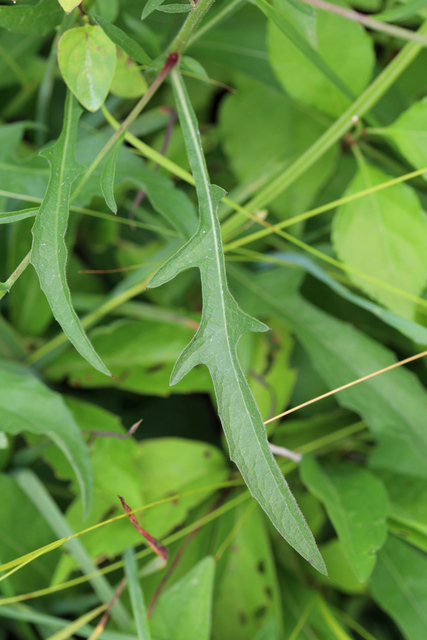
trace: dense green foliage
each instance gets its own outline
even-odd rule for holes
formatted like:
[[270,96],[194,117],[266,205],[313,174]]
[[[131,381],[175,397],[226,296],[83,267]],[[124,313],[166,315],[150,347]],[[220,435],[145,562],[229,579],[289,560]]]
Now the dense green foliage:
[[[73,636],[119,640],[420,640],[427,629],[427,376],[422,352],[427,344],[427,76],[427,13],[420,1],[355,0],[352,7],[312,0],[189,0],[172,4],[155,0],[21,0],[0,5],[0,493],[0,640],[62,640]],[[327,392],[369,376],[331,395]],[[411,366],[393,366],[409,357]]]

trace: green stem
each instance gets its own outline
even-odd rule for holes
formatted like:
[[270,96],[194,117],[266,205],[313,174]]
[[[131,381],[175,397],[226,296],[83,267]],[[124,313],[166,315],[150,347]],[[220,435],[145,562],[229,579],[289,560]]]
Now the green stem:
[[[302,175],[334,145],[354,124],[354,117],[361,118],[369,109],[373,107],[415,58],[422,48],[420,44],[413,42],[408,42],[399,53],[365,91],[361,95],[309,149],[298,158],[298,160],[262,190],[247,204],[246,208],[252,211],[267,206]],[[239,228],[245,218],[238,214],[231,218],[223,227],[223,237],[227,239]],[[427,33],[427,20],[419,30],[420,35]]]
[[0,295],[0,300],[5,296],[13,285],[29,264],[31,256],[31,252],[28,253],[21,262],[9,278],[5,282],[1,284]]
[[215,0],[198,0],[193,9],[189,14],[181,29],[171,44],[168,49],[168,53],[176,53],[181,54],[185,48],[191,36],[202,20],[212,5]]

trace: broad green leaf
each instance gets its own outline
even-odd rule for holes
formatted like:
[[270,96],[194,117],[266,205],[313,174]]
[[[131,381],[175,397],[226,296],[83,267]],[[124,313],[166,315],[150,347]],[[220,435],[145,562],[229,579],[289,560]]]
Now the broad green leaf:
[[18,211],[8,212],[4,212],[0,213],[0,224],[11,223],[19,221],[27,218],[36,216],[40,207],[36,207],[38,208],[33,208],[25,209]]
[[66,13],[70,12],[83,1],[81,0],[57,0],[59,1],[59,3]]
[[208,556],[202,560],[180,580],[161,594],[154,610],[151,620],[152,633],[154,638],[166,638],[170,640],[209,640],[210,636],[212,608],[213,585],[215,569],[214,559]]
[[[392,140],[397,146],[402,155],[417,169],[427,168],[427,97],[423,100],[413,103],[410,108],[403,112],[399,118],[390,126],[379,130],[379,132]],[[423,176],[427,180],[427,171]]]
[[312,66],[318,70],[321,75],[332,83],[343,97],[351,101],[355,99],[353,92],[328,63],[317,51],[318,42],[317,33],[317,19],[314,21],[306,16],[301,20],[301,13],[297,11],[285,0],[276,0],[275,6],[271,6],[266,0],[253,0],[257,5],[280,31],[296,48]]
[[97,111],[103,103],[108,93],[113,76],[116,62],[116,48],[100,26],[87,26],[70,29],[65,32],[58,43],[58,63],[64,79],[69,88],[84,107],[90,111]]
[[423,326],[389,311],[354,293],[349,289],[333,278],[323,269],[305,254],[295,253],[278,253],[274,255],[281,258],[286,262],[298,265],[317,279],[325,284],[343,298],[368,311],[388,325],[396,329],[416,343],[421,344],[427,344],[427,328]]
[[[269,269],[255,275],[230,267],[229,272],[232,276],[245,305],[261,314],[276,313],[286,321],[308,354],[315,369],[331,390],[371,373],[378,371],[396,362],[396,357],[391,351],[353,327],[325,313],[286,288],[287,275],[284,269]],[[374,467],[390,469],[423,478],[427,477],[425,461],[427,454],[427,436],[425,428],[425,409],[427,401],[427,392],[413,373],[401,367],[338,393],[335,401],[361,415],[378,440],[378,444],[369,463]],[[305,399],[311,399],[309,391]]]
[[276,570],[264,514],[251,502],[240,506],[222,518],[218,526],[218,536],[216,545],[220,551],[225,541],[229,540],[228,536],[232,536],[231,544],[227,548],[218,562],[213,621],[213,640],[245,640],[254,636],[259,631],[266,619],[270,616],[277,620],[281,620],[280,592],[278,588]]
[[102,170],[100,181],[101,189],[107,205],[114,214],[117,214],[118,207],[117,206],[114,195],[114,187],[116,172],[117,157],[124,139],[124,133],[117,141],[107,157]]
[[141,20],[143,20],[147,17],[161,5],[165,0],[147,0],[147,1],[141,16]]
[[118,48],[116,65],[114,75],[111,82],[110,89],[111,93],[120,97],[129,99],[138,97],[146,93],[148,86],[146,80],[136,64],[122,49]]
[[10,366],[4,363],[0,363],[0,385],[2,392],[0,399],[0,408],[2,412],[1,425],[3,431],[12,434],[16,434],[28,431],[39,436],[45,436],[51,439],[62,451],[71,465],[79,483],[84,510],[87,514],[90,508],[92,492],[92,479],[90,459],[78,427],[72,415],[59,395],[51,391],[24,369]]
[[[19,486],[14,478],[5,474],[0,474],[0,493],[2,497],[2,507],[0,511],[0,526],[1,562],[6,563],[22,555],[29,553],[54,541],[54,536],[51,530],[40,513]],[[54,552],[37,559],[16,573],[8,579],[13,589],[19,592],[26,592],[37,589],[48,582],[58,560],[58,552]]]
[[154,62],[152,60],[138,42],[137,42],[116,26],[111,24],[101,16],[94,15],[93,18],[96,23],[101,27],[112,42],[122,49],[135,61],[143,65],[151,66]]
[[366,589],[366,585],[362,585],[352,569],[344,550],[343,545],[338,538],[335,538],[320,547],[321,552],[328,570],[328,578],[324,578],[325,585],[331,587],[348,594],[358,594],[363,593]]
[[161,12],[168,13],[186,13],[192,10],[192,4],[182,4],[174,3],[172,4],[162,4],[157,7],[156,6],[156,10]]
[[375,565],[376,553],[383,545],[387,536],[386,520],[388,513],[388,504],[387,495],[383,485],[374,475],[365,469],[356,467],[347,463],[320,466],[313,457],[305,456],[300,466],[301,476],[304,483],[315,496],[322,501],[341,542],[345,554],[351,567],[361,583],[366,582]]
[[305,558],[322,572],[325,568],[312,535],[285,480],[270,451],[262,418],[242,371],[236,353],[237,342],[244,332],[265,331],[267,327],[242,311],[228,290],[219,224],[216,213],[218,205],[224,194],[222,189],[210,184],[199,135],[197,121],[181,78],[174,70],[172,75],[176,101],[190,164],[195,180],[200,209],[200,219],[198,231],[181,249],[160,268],[149,283],[149,287],[158,286],[167,282],[183,270],[197,266],[201,274],[203,297],[203,308],[200,326],[195,336],[177,360],[171,376],[171,384],[175,384],[199,363],[207,365],[214,384],[220,418],[227,438],[231,459],[236,463],[252,494],[258,501],[282,536]]
[[[320,110],[334,117],[339,115],[350,105],[351,100],[343,95],[341,90],[327,77],[292,43],[283,34],[276,26],[270,25],[269,34],[269,50],[271,63],[278,79],[287,93],[302,103]],[[325,11],[320,11],[317,17],[317,53],[352,92],[357,97],[367,85],[371,77],[375,59],[372,41],[362,26],[354,22]]]
[[63,129],[57,142],[40,153],[51,165],[51,176],[47,190],[32,230],[33,238],[33,245],[31,253],[31,261],[38,275],[41,287],[44,292],[51,307],[54,316],[69,339],[82,356],[98,370],[108,375],[110,374],[94,350],[83,329],[71,303],[71,297],[66,278],[67,251],[64,238],[68,221],[71,186],[74,180],[82,171],[83,167],[76,162],[74,156],[78,122],[82,111],[76,104],[70,92],[67,92]]
[[[333,243],[340,259],[348,265],[392,286],[414,295],[420,295],[427,281],[427,217],[422,208],[415,191],[405,184],[398,184],[386,189],[371,194],[363,198],[340,206],[333,220]],[[415,313],[416,303],[350,272],[349,276],[355,284],[390,309],[401,316],[412,319]],[[346,196],[382,183],[390,177],[385,173],[369,165],[360,159],[358,172],[346,192]]]
[[386,611],[396,623],[404,635],[406,640],[418,640],[424,637],[427,626],[427,609],[425,605],[427,598],[427,583],[425,579],[427,572],[427,558],[425,554],[391,535],[384,547],[378,555],[377,565],[370,581],[370,587],[372,596],[382,609]]
[[390,509],[390,515],[398,521],[403,531],[407,527],[418,531],[427,537],[427,511],[424,506],[427,504],[427,486],[424,479],[416,478],[395,473],[391,471],[382,471],[379,476],[387,488],[391,504]]
[[36,34],[43,35],[51,31],[61,21],[63,14],[58,4],[57,0],[40,0],[36,5],[0,6],[0,26],[14,33],[31,34]]
[[151,636],[150,631],[146,608],[138,574],[138,566],[133,549],[128,549],[123,555],[125,572],[127,579],[127,584],[131,601],[133,616],[137,631],[138,640],[151,640]]
[[[302,151],[310,146],[324,131],[323,126],[309,117],[280,92],[239,75],[237,82],[238,92],[225,97],[222,103],[220,113],[220,129],[223,140],[223,145],[231,166],[239,181],[256,181],[257,176],[263,169],[290,166],[300,155]],[[286,191],[286,194],[274,200],[271,205],[275,215],[281,219],[298,214],[308,209],[312,201],[332,172],[335,162],[337,149],[333,148]]]

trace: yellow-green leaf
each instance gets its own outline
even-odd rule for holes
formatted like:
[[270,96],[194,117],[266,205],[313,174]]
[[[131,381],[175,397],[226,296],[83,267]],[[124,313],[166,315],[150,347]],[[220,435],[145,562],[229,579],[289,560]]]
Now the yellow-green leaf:
[[83,106],[90,111],[97,111],[103,103],[108,93],[113,76],[116,62],[116,47],[100,27],[87,25],[83,27],[70,29],[64,33],[59,42],[58,51],[58,61],[61,72],[66,83],[72,92]]
[[110,89],[111,93],[124,98],[135,98],[144,94],[147,90],[148,86],[146,81],[137,64],[121,49],[117,47],[117,59],[116,66]]
[[70,13],[74,8],[80,4],[81,4],[82,0],[57,0],[60,2],[59,3],[66,13]]

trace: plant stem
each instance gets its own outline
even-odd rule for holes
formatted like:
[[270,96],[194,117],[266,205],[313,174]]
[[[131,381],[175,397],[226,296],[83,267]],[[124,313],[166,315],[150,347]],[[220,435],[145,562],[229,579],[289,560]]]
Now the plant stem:
[[[408,42],[399,53],[365,91],[361,95],[312,146],[304,153],[283,173],[276,178],[246,205],[246,209],[254,210],[267,206],[302,175],[336,143],[354,124],[354,116],[361,118],[369,109],[373,107],[415,58],[421,50],[421,45],[414,42]],[[223,227],[223,235],[228,239],[231,233],[240,227],[244,219],[242,215],[238,214],[229,219]],[[423,35],[427,33],[427,21],[419,28],[419,33]]]
[[185,48],[190,37],[194,31],[198,26],[207,12],[213,4],[214,0],[198,0],[193,9],[189,14],[181,29],[169,47],[167,52],[172,52],[180,54]]
[[359,23],[373,30],[386,33],[389,36],[419,43],[424,47],[427,47],[427,38],[419,34],[404,28],[382,22],[380,20],[371,18],[361,13],[321,0],[300,0],[304,3],[328,12],[333,13],[342,17]]
[[29,252],[24,258],[12,274],[5,282],[1,284],[0,295],[0,300],[6,295],[12,286],[19,277],[24,271],[30,262],[31,252]]

